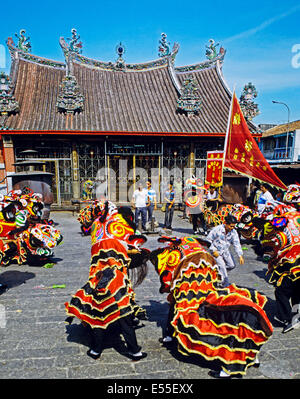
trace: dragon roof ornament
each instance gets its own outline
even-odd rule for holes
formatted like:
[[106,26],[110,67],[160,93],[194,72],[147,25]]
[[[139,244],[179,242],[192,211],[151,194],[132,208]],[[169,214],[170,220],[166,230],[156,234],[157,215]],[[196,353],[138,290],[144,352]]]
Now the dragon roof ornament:
[[221,67],[226,53],[226,50],[222,47],[220,47],[219,52],[217,52],[217,48],[219,45],[219,43],[214,43],[216,42],[212,39],[209,40],[209,45],[206,45],[206,56],[207,60],[204,61],[196,64],[179,67],[175,67],[176,74],[177,73],[184,73],[198,71],[203,70],[209,68],[213,66],[219,62],[219,64]]
[[26,53],[31,51],[31,45],[29,41],[30,39],[30,37],[26,37],[25,34],[26,33],[25,29],[21,29],[18,36],[18,34],[16,34],[14,35],[18,38],[17,49],[18,49]]
[[249,83],[245,85],[241,94],[239,102],[245,118],[246,120],[250,121],[260,113],[260,112],[256,103],[254,103],[253,99],[257,97],[257,91],[254,85],[250,82]]
[[19,105],[12,93],[13,93],[13,88],[11,84],[9,76],[7,75],[3,72],[1,72],[0,75],[0,115],[7,115],[15,113],[19,111]]
[[214,39],[209,39],[209,45],[206,45],[206,57],[210,60],[214,60],[218,55],[223,52],[224,49],[221,47],[219,51],[219,54],[217,52],[217,48],[219,45],[219,43],[215,43]]
[[74,27],[72,30],[71,28],[72,37],[66,39],[69,40],[69,44],[68,49],[70,52],[74,52],[80,54],[82,53],[82,42],[79,42],[80,36],[81,35],[77,35],[77,31]]
[[167,36],[165,33],[161,33],[161,38],[159,41],[159,45],[158,56],[160,57],[169,56],[170,54],[170,44],[171,43],[167,42]]
[[199,93],[199,88],[197,83],[193,76],[188,76],[183,82],[181,90],[180,97],[177,101],[178,108],[178,112],[187,114],[189,116],[198,114],[199,110],[201,106],[201,99]]
[[175,60],[175,56],[177,55],[179,48],[179,44],[175,42],[173,46],[172,50],[170,50],[170,44],[171,43],[167,42],[167,36],[165,33],[161,33],[161,38],[159,41],[158,55],[160,58],[167,57],[171,57],[171,60],[173,64]]

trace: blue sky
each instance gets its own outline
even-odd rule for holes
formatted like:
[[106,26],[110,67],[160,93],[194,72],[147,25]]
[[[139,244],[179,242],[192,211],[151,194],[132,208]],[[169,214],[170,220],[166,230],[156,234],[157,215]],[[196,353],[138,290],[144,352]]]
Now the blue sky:
[[225,79],[231,91],[235,85],[238,98],[244,85],[251,81],[256,87],[259,94],[256,100],[262,113],[253,120],[256,124],[265,123],[286,123],[288,118],[286,106],[271,103],[274,100],[286,103],[290,109],[290,120],[300,120],[300,36],[299,32],[300,2],[291,0],[281,1],[254,0],[250,2],[216,0],[212,2],[203,1],[185,2],[174,0],[156,1],[133,0],[121,1],[65,1],[43,3],[39,1],[15,1],[2,19],[0,27],[0,50],[5,51],[6,63],[0,70],[9,71],[9,55],[5,45],[6,39],[10,36],[16,41],[15,34],[24,28],[30,39],[33,54],[60,61],[64,60],[59,43],[60,35],[68,39],[71,35],[71,28],[76,28],[83,44],[83,55],[103,61],[115,61],[117,57],[115,50],[116,46],[121,40],[127,50],[124,56],[125,62],[143,62],[158,58],[158,43],[162,32],[166,33],[171,46],[176,42],[181,46],[176,59],[176,67],[205,61],[205,47],[211,37],[226,49],[226,54],[223,69]]

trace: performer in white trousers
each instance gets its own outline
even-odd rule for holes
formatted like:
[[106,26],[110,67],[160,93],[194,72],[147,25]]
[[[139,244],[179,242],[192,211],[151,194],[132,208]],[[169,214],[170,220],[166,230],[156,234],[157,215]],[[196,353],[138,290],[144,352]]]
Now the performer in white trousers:
[[234,261],[233,257],[229,250],[232,244],[239,259],[240,264],[244,264],[244,260],[243,253],[237,231],[236,232],[235,227],[237,220],[233,215],[227,215],[225,218],[225,223],[220,225],[215,226],[210,232],[207,237],[207,238],[211,243],[209,250],[214,257],[219,268],[219,271],[222,277],[222,283],[223,287],[230,285],[229,281],[227,271],[233,269],[236,265]]

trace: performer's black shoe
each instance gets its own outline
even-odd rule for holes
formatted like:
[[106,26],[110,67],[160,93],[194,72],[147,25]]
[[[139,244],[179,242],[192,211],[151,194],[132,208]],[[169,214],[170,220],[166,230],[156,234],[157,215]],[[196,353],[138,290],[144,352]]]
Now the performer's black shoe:
[[72,321],[73,321],[74,317],[70,316],[66,318],[65,321],[66,324],[71,325]]
[[87,352],[87,355],[95,360],[98,360],[96,359],[100,358],[101,354],[99,353],[100,354],[95,354],[91,353],[91,349],[90,348]]
[[131,353],[129,353],[129,355],[133,362],[134,361],[138,361],[147,357],[147,353],[143,352],[142,351],[140,355],[135,355]]
[[159,342],[164,345],[172,345],[174,341],[175,340],[171,337],[169,336],[165,336],[167,337],[159,338]]
[[297,318],[293,320],[292,321],[292,322],[288,324],[283,328],[282,333],[286,333],[294,329],[296,329],[300,327],[300,317]]
[[[214,378],[221,379],[232,379],[233,377],[234,376],[227,374],[228,375],[223,375],[222,376],[221,371],[210,370],[208,374],[212,377]],[[235,375],[234,377],[238,378],[242,378],[243,377],[239,374]]]

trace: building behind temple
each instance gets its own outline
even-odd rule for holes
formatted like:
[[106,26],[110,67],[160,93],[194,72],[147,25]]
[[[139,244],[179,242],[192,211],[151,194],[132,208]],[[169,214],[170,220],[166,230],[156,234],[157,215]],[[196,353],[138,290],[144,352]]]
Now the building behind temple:
[[[82,53],[82,44],[74,28],[71,39],[60,38],[59,42],[65,58],[64,63],[33,55],[23,29],[16,44],[11,37],[6,40],[11,57],[10,77],[1,74],[0,101],[0,124],[2,149],[0,163],[1,192],[12,189],[12,176],[17,170],[15,164],[23,160],[27,150],[31,160],[44,162],[40,166],[44,172],[52,172],[52,187],[55,205],[61,207],[80,197],[84,183],[89,180],[102,187],[109,198],[118,202],[129,202],[128,187],[133,187],[138,179],[157,178],[159,183],[165,178],[185,178],[183,171],[200,176],[204,174],[207,151],[223,149],[232,94],[223,76],[222,67],[226,51],[212,40],[208,42],[204,61],[192,65],[176,66],[176,56],[179,50],[179,44],[170,45],[165,34],[160,38],[157,59],[143,63],[126,63],[124,46],[121,42],[116,48],[117,55],[114,62],[106,62],[85,57]],[[232,187],[238,196],[242,197],[247,178],[227,173],[224,182]],[[252,121],[253,114],[247,119],[251,133],[260,138],[260,133]],[[156,172],[155,176],[150,175],[151,170]]]

